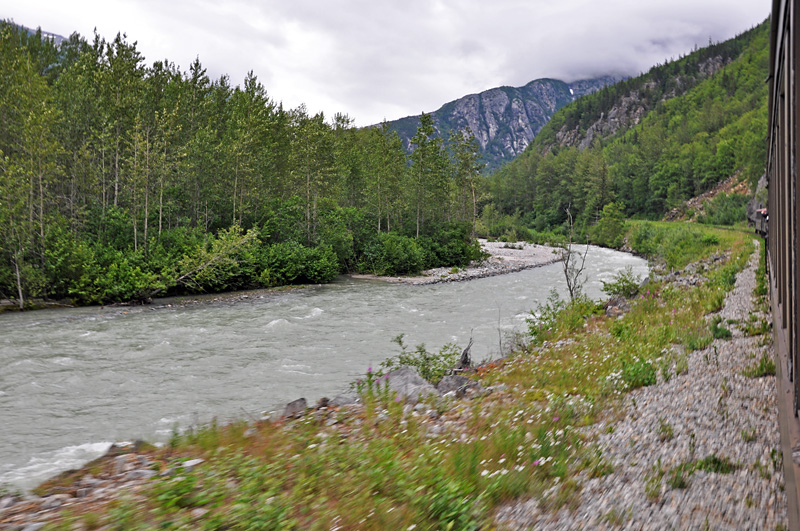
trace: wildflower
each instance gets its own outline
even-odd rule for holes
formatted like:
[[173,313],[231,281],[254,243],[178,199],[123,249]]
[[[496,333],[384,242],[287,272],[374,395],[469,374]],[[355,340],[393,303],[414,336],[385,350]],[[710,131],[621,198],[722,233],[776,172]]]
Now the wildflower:
[[372,372],[372,368],[373,367],[369,366],[367,372],[369,374],[373,373]]
[[538,459],[532,463],[532,466],[539,466],[541,463],[541,459]]
[[557,417],[553,417],[553,421],[556,422],[560,420],[560,417],[556,416]]
[[489,474],[489,471],[485,469],[481,472],[481,476],[485,476]]

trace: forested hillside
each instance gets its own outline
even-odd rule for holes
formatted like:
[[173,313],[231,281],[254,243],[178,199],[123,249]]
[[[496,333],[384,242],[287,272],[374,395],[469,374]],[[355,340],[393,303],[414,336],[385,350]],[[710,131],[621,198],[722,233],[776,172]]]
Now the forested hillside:
[[156,295],[328,281],[343,270],[389,274],[412,273],[426,267],[464,264],[480,252],[472,237],[476,179],[480,170],[475,139],[455,132],[449,152],[434,134],[429,117],[425,118],[413,139],[415,152],[409,159],[396,135],[383,128],[354,129],[348,116],[311,114],[306,108],[284,109],[250,73],[242,86],[232,86],[226,76],[212,81],[198,59],[184,72],[168,61],[147,62],[125,35],[108,42],[97,34],[91,43],[75,34],[59,45],[5,22],[0,28],[0,298],[13,299],[21,306],[30,297],[68,298],[77,303],[101,303],[145,298]]
[[563,230],[568,206],[580,230],[586,231],[602,217],[605,206],[614,216],[654,219],[736,173],[753,184],[764,171],[767,97],[768,27],[766,22],[734,39],[695,51],[687,57],[655,67],[640,77],[627,80],[580,99],[558,111],[527,151],[491,177],[490,203],[483,210],[482,227],[497,236],[512,229]]

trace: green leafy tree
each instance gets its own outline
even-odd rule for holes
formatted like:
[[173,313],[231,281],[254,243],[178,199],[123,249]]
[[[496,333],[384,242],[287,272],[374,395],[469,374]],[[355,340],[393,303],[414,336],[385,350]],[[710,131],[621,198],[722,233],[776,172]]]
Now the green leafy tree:
[[619,248],[623,245],[626,228],[625,217],[621,204],[615,202],[604,205],[600,218],[596,224],[590,228],[589,232],[590,240],[594,243],[601,246],[615,248]]
[[428,114],[423,113],[420,120],[420,125],[417,132],[411,140],[413,150],[411,155],[410,206],[415,218],[415,234],[418,238],[426,220],[435,217],[437,212],[442,212],[448,192],[448,186],[449,182],[445,170],[447,164],[442,140],[436,136],[432,117]]

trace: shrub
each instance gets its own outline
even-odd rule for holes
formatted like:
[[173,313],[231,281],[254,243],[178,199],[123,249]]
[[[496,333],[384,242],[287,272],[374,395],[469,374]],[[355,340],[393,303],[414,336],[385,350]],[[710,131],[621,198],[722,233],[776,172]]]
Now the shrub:
[[614,279],[610,282],[601,281],[603,285],[603,291],[610,296],[622,296],[628,298],[635,297],[638,293],[642,278],[633,274],[632,266],[627,266],[624,270],[618,272],[614,275]]
[[426,261],[424,268],[455,266],[464,266],[475,260],[483,258],[484,254],[477,240],[471,239],[471,226],[467,223],[458,223],[454,222],[436,226],[435,230],[419,238],[418,243],[424,248]]
[[655,367],[650,362],[636,358],[623,359],[622,366],[622,378],[629,390],[656,384],[657,380],[656,371]]
[[296,242],[284,242],[269,246],[263,256],[264,269],[260,277],[264,285],[271,286],[301,283],[325,283],[330,281],[339,273],[339,262],[336,253],[328,246],[321,246],[313,248],[308,248]]
[[552,335],[559,332],[575,332],[581,329],[589,316],[597,312],[600,307],[586,296],[577,296],[574,300],[569,302],[561,300],[556,290],[552,289],[546,303],[537,305],[537,310],[531,313],[531,317],[527,319],[529,333],[535,343],[540,343]]
[[403,341],[404,334],[400,334],[392,340],[400,346],[401,352],[397,355],[382,361],[381,366],[386,372],[402,367],[410,367],[415,369],[421,377],[435,385],[455,366],[460,357],[460,351],[455,344],[449,343],[443,346],[438,353],[428,352],[424,344],[419,344],[413,352],[408,351]]
[[418,274],[425,266],[425,253],[423,249],[415,239],[391,232],[380,234],[381,252],[377,269],[377,274],[390,275]]
[[705,214],[698,217],[700,223],[719,225],[732,225],[737,222],[746,220],[746,205],[749,199],[746,195],[736,194],[719,193],[711,200],[705,202],[704,206],[705,210]]

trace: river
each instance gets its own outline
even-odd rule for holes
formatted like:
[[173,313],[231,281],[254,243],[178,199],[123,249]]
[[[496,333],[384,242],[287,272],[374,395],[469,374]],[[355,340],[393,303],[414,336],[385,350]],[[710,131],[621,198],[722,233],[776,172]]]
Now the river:
[[[349,383],[399,350],[391,339],[401,333],[410,347],[423,343],[432,351],[451,341],[463,348],[473,334],[473,361],[497,357],[501,343],[514,330],[525,331],[525,319],[555,286],[563,297],[566,291],[560,263],[524,271],[465,282],[416,286],[342,277],[332,284],[285,291],[256,291],[227,296],[208,296],[196,300],[162,299],[144,307],[97,307],[0,314],[0,487],[25,490],[62,471],[79,466],[105,452],[112,442],[140,439],[166,441],[172,431],[216,418],[221,422],[236,418],[260,418],[264,411],[279,411],[285,403],[304,396],[309,402],[347,392]],[[629,254],[591,247],[587,259],[585,292],[596,300],[604,297],[600,280],[610,280],[616,272],[630,265],[636,274],[647,276],[647,262]]]

